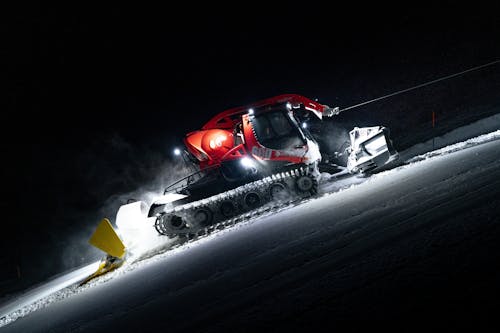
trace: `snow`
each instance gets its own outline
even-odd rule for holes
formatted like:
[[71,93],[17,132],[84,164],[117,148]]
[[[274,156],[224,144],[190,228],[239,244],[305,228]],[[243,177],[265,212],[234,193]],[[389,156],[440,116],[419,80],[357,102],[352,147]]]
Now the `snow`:
[[[400,152],[400,158],[405,164],[367,178],[352,176],[321,184],[319,196],[297,205],[266,212],[195,242],[179,245],[167,242],[165,246],[175,246],[164,253],[164,247],[142,252],[140,257],[130,259],[122,267],[79,288],[75,285],[96,268],[93,264],[60,277],[22,295],[0,308],[0,326],[7,331],[55,331],[122,329],[150,329],[155,325],[162,325],[165,330],[198,330],[202,327],[216,331],[220,327],[236,325],[242,320],[257,325],[261,313],[266,312],[278,323],[290,320],[289,314],[303,315],[300,309],[321,308],[322,297],[313,292],[319,288],[343,301],[316,315],[324,317],[326,312],[344,319],[353,313],[352,307],[360,303],[346,301],[342,295],[347,293],[353,299],[366,297],[372,294],[377,300],[379,290],[368,286],[380,280],[385,267],[393,268],[407,265],[395,279],[399,284],[404,275],[412,271],[411,264],[421,265],[417,253],[426,253],[453,222],[462,223],[464,229],[473,230],[478,227],[464,222],[473,220],[471,212],[480,217],[498,195],[500,166],[500,113]],[[397,246],[408,250],[397,251],[391,246]],[[378,314],[377,308],[370,308],[371,313]],[[457,214],[463,215],[462,220],[453,217]],[[225,317],[225,322],[212,320]],[[473,208],[485,206],[484,211]],[[354,271],[361,272],[353,279]],[[493,225],[497,221],[486,221]]]
[[51,303],[56,300],[62,298],[58,295],[59,291],[69,287],[79,282],[97,270],[100,262],[95,262],[55,278],[50,281],[45,283],[26,292],[18,297],[13,301],[0,307],[0,324],[4,325],[14,320]]
[[[459,149],[464,148],[466,144],[470,144],[479,143],[498,138],[498,130],[500,127],[500,114],[494,114],[496,115],[481,119],[471,124],[457,128],[445,134],[445,135],[436,137],[426,142],[417,144],[410,148],[399,154],[401,158],[406,161],[418,155],[424,154],[432,151],[437,155],[441,151],[436,148],[455,149]],[[490,137],[483,137],[486,133]],[[478,139],[469,139],[475,137],[478,136]],[[453,148],[447,147],[455,145]]]

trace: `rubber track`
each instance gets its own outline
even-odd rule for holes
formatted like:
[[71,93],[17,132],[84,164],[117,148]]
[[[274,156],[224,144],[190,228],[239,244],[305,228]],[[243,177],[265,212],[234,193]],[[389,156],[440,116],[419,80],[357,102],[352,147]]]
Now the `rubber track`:
[[[211,233],[212,231],[222,229],[226,226],[260,215],[268,211],[278,208],[285,207],[310,196],[316,194],[318,186],[318,180],[307,167],[300,167],[300,168],[272,175],[225,192],[200,200],[171,208],[165,211],[158,216],[155,223],[155,228],[160,234],[172,237],[177,236],[183,236],[189,239],[202,235]],[[207,208],[213,213],[213,221],[211,225],[207,226],[196,226],[196,222],[193,219],[194,212],[202,207]],[[168,219],[174,216],[180,217],[193,226],[181,229],[173,230],[169,230],[163,224],[163,220]],[[311,191],[301,193],[295,188],[296,179],[302,176],[308,176],[312,177],[314,183]],[[281,199],[273,199],[269,192],[271,185],[278,183],[283,184],[288,190],[288,197]],[[252,209],[244,205],[243,199],[249,192],[254,192],[258,193],[263,201],[258,207]],[[224,216],[220,211],[220,204],[226,201],[232,202],[237,210],[237,214],[233,216]]]

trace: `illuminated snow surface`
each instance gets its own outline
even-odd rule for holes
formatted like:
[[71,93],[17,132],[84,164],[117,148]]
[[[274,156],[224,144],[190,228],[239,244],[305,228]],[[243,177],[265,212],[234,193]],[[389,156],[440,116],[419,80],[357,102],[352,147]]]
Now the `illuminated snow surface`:
[[[97,263],[70,272],[23,294],[0,307],[0,326],[4,331],[34,332],[99,331],[111,328],[146,329],[159,325],[170,331],[204,327],[203,321],[212,319],[240,309],[243,315],[233,315],[234,321],[244,319],[250,322],[257,317],[259,311],[247,304],[259,301],[259,309],[264,309],[277,318],[294,306],[307,308],[308,292],[295,295],[281,288],[288,285],[289,290],[309,290],[308,281],[315,281],[318,289],[326,281],[307,278],[312,274],[322,274],[337,279],[338,288],[350,283],[341,277],[349,275],[342,261],[401,233],[420,228],[437,218],[455,214],[463,203],[486,197],[498,192],[500,175],[500,130],[490,131],[500,128],[500,114],[458,129],[434,140],[416,145],[400,154],[403,165],[367,178],[352,176],[333,182],[326,181],[321,186],[319,196],[305,201],[298,205],[266,212],[186,245],[160,236],[149,243],[150,247],[138,251],[120,268],[79,287],[78,283],[96,269]],[[272,303],[264,298],[271,292],[291,299],[287,309],[272,310]],[[293,305],[294,296],[300,298],[300,304]],[[490,132],[473,138],[469,135]],[[216,332],[219,324],[209,327]],[[444,148],[432,150],[433,144]],[[327,268],[332,266],[337,268],[334,273]],[[379,264],[391,259],[382,257]]]

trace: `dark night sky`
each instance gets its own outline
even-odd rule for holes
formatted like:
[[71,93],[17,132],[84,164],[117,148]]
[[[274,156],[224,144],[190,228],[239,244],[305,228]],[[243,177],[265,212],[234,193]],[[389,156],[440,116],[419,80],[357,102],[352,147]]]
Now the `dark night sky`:
[[[252,8],[230,6],[228,14],[221,11],[224,7],[186,5],[178,8],[98,5],[29,6],[4,10],[7,18],[1,21],[1,74],[2,125],[1,144],[3,156],[1,208],[6,214],[2,222],[2,255],[0,263],[11,276],[14,265],[20,265],[25,273],[24,286],[90,259],[87,254],[79,256],[74,253],[86,246],[85,232],[94,227],[105,200],[113,194],[133,191],[143,182],[149,181],[159,164],[170,158],[171,149],[189,131],[199,128],[206,120],[219,111],[283,93],[299,93],[329,105],[343,107],[500,58],[500,24],[495,8],[470,8],[460,12],[451,1],[439,7],[416,8],[406,4],[396,7],[394,14],[389,14],[390,6],[383,8],[368,7],[330,9],[312,5],[306,8],[295,5],[272,9],[266,7]],[[13,288],[13,283],[3,283],[0,288]],[[71,241],[79,244],[71,248]]]

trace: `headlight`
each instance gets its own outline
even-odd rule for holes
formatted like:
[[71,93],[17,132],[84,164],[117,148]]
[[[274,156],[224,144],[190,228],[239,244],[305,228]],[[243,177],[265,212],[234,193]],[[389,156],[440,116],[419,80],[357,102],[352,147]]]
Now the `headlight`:
[[255,163],[251,158],[247,157],[243,157],[240,161],[241,165],[246,168],[251,168],[255,167]]

